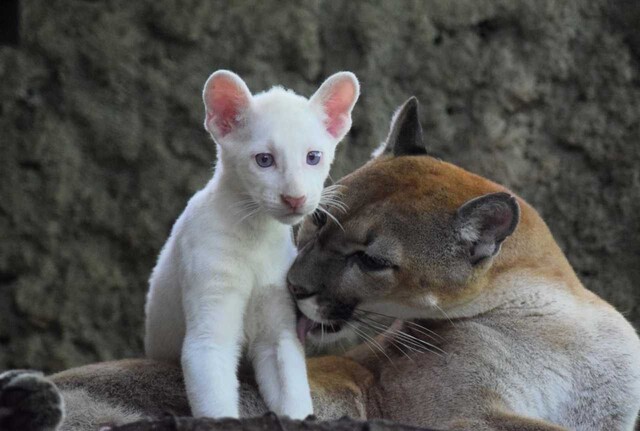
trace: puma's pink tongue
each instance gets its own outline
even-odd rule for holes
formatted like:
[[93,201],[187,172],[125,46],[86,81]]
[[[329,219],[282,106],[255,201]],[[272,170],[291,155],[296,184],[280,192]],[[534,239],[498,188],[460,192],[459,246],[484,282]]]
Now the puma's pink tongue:
[[316,326],[316,323],[305,316],[301,315],[298,319],[296,327],[297,336],[303,346],[304,346],[306,338],[307,333]]

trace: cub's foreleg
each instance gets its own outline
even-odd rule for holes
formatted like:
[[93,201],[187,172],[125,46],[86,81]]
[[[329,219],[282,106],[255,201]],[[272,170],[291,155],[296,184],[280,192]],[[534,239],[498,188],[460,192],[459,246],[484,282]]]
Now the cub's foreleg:
[[287,330],[280,333],[276,346],[278,365],[282,382],[282,398],[281,413],[295,419],[301,419],[305,418],[313,413],[313,407],[307,375],[304,350],[298,340],[294,330]]
[[250,336],[249,355],[253,365],[260,392],[269,408],[277,413],[297,419],[302,419],[313,413],[313,408],[307,374],[304,351],[296,336],[294,304],[284,286],[270,286],[262,290],[263,294],[257,295],[251,319],[258,319],[251,323],[253,330]]
[[211,285],[205,291],[216,292],[203,295],[185,295],[184,302],[186,322],[186,333],[182,350],[182,364],[187,394],[193,415],[197,417],[207,416],[212,417],[239,417],[237,368],[243,335],[243,316],[247,300],[242,294],[231,290],[226,290],[221,285]]

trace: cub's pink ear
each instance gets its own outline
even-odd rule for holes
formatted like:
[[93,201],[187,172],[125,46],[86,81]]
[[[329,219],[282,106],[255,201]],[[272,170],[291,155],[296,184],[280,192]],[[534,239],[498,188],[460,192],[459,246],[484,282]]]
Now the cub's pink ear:
[[232,72],[225,70],[219,70],[212,74],[208,79],[205,84],[203,92],[203,98],[206,110],[206,116],[204,126],[215,138],[220,139],[241,126],[245,119],[246,114],[251,102],[251,94],[247,86],[239,76]]
[[359,96],[360,90],[359,83],[355,75],[350,72],[338,72],[327,79],[310,99],[310,103],[319,107],[325,115],[325,125],[327,132],[337,140],[341,140],[351,127],[351,112]]

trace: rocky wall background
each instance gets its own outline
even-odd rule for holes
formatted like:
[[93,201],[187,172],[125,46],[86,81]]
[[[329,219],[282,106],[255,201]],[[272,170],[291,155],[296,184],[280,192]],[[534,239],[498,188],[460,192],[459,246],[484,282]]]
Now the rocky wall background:
[[129,1],[21,0],[19,45],[0,46],[0,367],[32,367],[49,371],[99,360],[141,355],[143,308],[147,277],[173,222],[189,198],[209,178],[216,150],[202,127],[201,87],[210,72],[227,67],[242,75],[254,92],[279,83],[308,96],[327,75],[342,69],[355,71],[364,90],[355,111],[354,127],[339,151],[333,174],[335,179],[361,165],[384,137],[393,109],[413,93],[421,100],[423,121],[433,154],[510,186],[540,210],[585,284],[615,304],[638,326],[640,319],[640,3],[633,0],[529,0],[308,1],[304,2],[179,0]]

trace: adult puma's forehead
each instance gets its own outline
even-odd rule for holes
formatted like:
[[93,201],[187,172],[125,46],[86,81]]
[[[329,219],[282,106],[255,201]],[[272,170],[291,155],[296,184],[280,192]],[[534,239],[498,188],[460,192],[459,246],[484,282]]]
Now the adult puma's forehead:
[[359,216],[359,209],[367,207],[387,208],[398,214],[426,214],[432,212],[442,212],[453,213],[465,202],[475,197],[494,192],[506,191],[505,188],[486,179],[466,171],[456,166],[428,156],[406,156],[402,157],[382,157],[374,160],[340,181],[345,187],[345,200],[349,205],[349,210],[344,218],[345,222]]

